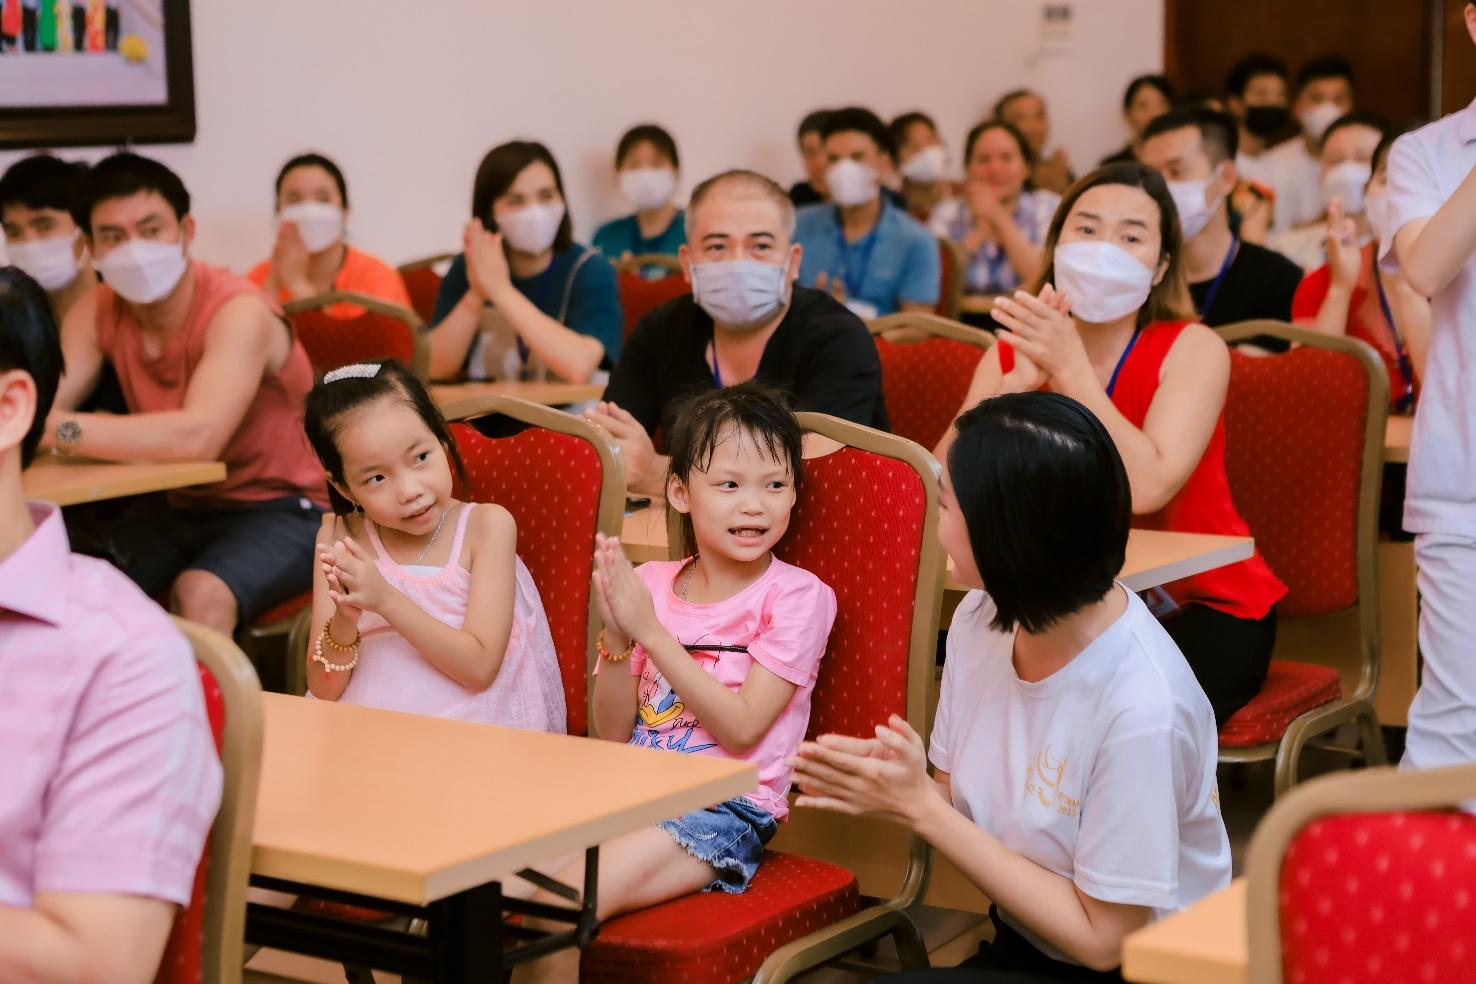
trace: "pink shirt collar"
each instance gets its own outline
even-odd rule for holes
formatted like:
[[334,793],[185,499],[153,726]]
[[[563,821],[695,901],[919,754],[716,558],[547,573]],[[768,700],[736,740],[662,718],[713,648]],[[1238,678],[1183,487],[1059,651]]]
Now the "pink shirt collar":
[[69,575],[70,547],[60,508],[53,504],[28,503],[35,530],[10,556],[0,561],[0,608],[58,626],[62,625],[67,607],[67,592],[70,586]]

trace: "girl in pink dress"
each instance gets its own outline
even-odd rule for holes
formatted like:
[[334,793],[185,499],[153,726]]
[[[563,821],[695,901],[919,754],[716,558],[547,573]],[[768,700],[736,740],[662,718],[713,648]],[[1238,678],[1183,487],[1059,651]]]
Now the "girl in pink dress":
[[315,632],[307,657],[308,686],[314,697],[407,712],[557,733],[565,732],[565,703],[554,646],[536,586],[515,551],[517,531],[513,517],[499,505],[466,503],[452,497],[452,474],[465,471],[445,422],[424,386],[397,362],[354,364],[328,373],[306,398],[306,433],[327,474],[335,514],[325,517],[318,539],[313,608]]

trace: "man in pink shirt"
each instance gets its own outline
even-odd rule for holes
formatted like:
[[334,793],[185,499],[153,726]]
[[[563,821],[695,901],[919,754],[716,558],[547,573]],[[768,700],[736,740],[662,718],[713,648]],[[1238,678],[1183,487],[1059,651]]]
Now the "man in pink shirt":
[[189,647],[161,610],[109,564],[72,554],[58,508],[24,501],[21,472],[34,456],[58,383],[62,357],[45,292],[16,268],[0,268],[0,775],[0,980],[146,982],[153,979],[178,906],[188,902],[208,830],[221,800],[221,771],[204,711],[199,679]]

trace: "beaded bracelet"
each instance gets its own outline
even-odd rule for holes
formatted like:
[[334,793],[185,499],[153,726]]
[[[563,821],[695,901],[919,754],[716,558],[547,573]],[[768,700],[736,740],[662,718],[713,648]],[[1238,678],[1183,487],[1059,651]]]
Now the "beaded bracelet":
[[[358,663],[358,653],[362,639],[361,633],[357,631],[354,639],[349,645],[342,645],[333,639],[330,631],[332,618],[325,622],[315,644],[315,649],[312,661],[320,664],[326,672],[345,671],[352,670]],[[340,652],[353,652],[353,660],[344,664],[331,663],[323,654],[324,641],[332,648]]]
[[605,661],[613,663],[623,662],[631,656],[636,646],[635,639],[628,640],[626,647],[620,653],[613,653],[606,647],[605,640],[606,629],[602,628],[596,640],[598,655]]

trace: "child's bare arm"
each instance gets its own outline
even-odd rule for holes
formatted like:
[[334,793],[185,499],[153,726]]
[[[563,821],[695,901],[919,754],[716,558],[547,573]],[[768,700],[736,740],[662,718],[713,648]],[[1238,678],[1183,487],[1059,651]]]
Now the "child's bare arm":
[[[324,515],[316,540],[318,549],[315,553],[311,611],[312,623],[307,652],[302,656],[306,661],[306,678],[309,691],[317,698],[332,701],[339,699],[350,681],[353,670],[328,671],[313,658],[324,624],[331,620],[330,631],[333,640],[346,646],[356,637],[360,612],[351,606],[336,604],[330,596],[330,584],[320,552],[330,547],[337,540],[349,534],[344,521],[334,514]],[[341,665],[352,660],[352,655],[338,651],[324,644],[324,657],[330,662]]]

